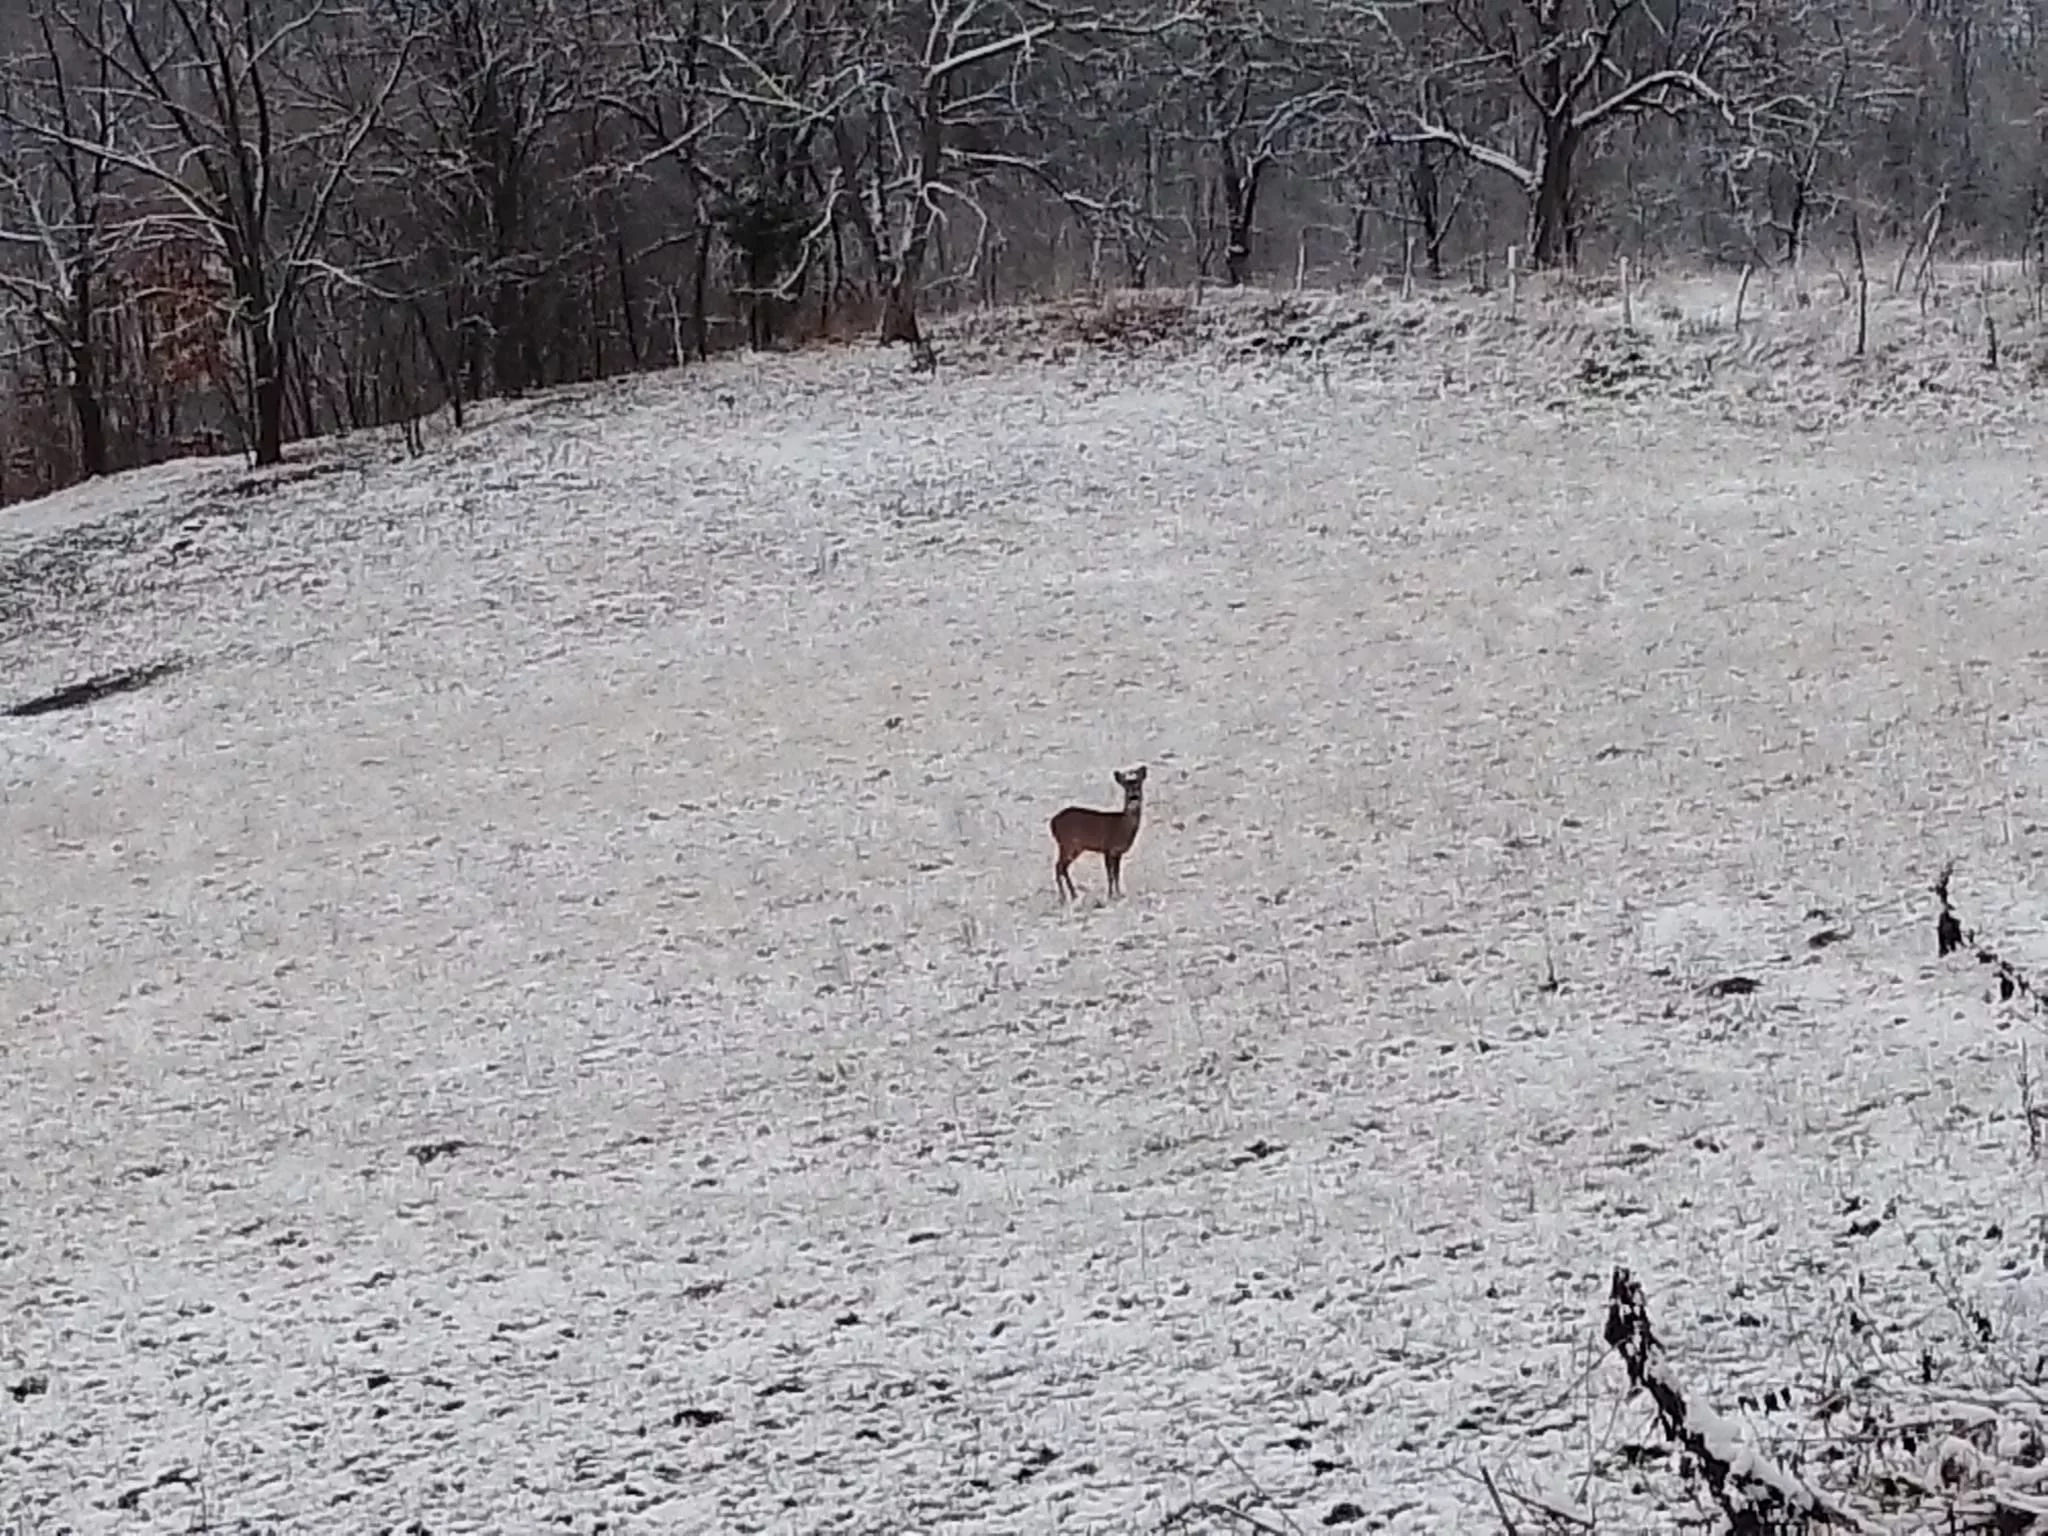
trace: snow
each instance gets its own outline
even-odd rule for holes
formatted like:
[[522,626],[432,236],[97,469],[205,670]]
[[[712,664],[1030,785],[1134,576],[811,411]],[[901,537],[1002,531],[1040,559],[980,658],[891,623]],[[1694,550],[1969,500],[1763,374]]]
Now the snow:
[[[1482,1467],[1616,1530],[1669,1531],[1690,1513],[1674,1473],[1617,1459],[1656,1432],[1598,1339],[1610,1268],[1639,1275],[1673,1371],[1702,1406],[1817,1383],[1844,1307],[1909,1356],[1932,1337],[1953,1375],[1934,1400],[1979,1400],[1943,1298],[1965,1295],[2028,1360],[2047,1309],[2016,1067],[2039,1023],[1992,1001],[1981,969],[1934,958],[1932,878],[1956,857],[1958,908],[2013,958],[2048,965],[2041,896],[2042,414],[2023,382],[1916,353],[1933,390],[1784,341],[1669,330],[1676,382],[1608,395],[1574,382],[1589,324],[1530,322],[1262,359],[1209,334],[1180,347],[1035,353],[988,320],[943,335],[936,380],[869,348],[743,359],[491,409],[411,461],[381,441],[323,445],[261,490],[231,461],[190,461],[0,515],[0,558],[99,525],[90,591],[0,628],[10,698],[175,650],[190,668],[145,691],[0,727],[0,1386],[0,1518],[34,1531],[127,1529],[139,1517],[236,1529],[1135,1532],[1201,1501],[1400,1532],[1488,1528]],[[1146,821],[1112,904],[1092,858],[1061,909],[1046,818],[1070,801],[1114,807],[1113,768],[1148,764]]]

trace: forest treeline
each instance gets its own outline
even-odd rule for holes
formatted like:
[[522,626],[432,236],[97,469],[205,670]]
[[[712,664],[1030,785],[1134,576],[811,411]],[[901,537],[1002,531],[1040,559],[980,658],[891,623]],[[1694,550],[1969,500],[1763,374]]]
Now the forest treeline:
[[1407,273],[1426,281],[1515,243],[1537,267],[1615,257],[1779,266],[1831,253],[1846,234],[2037,258],[2048,228],[2048,0],[606,0],[11,0],[0,27],[0,500],[199,447],[239,446],[270,463],[295,436],[402,422],[481,398],[826,334],[917,341],[919,312],[1071,288]]

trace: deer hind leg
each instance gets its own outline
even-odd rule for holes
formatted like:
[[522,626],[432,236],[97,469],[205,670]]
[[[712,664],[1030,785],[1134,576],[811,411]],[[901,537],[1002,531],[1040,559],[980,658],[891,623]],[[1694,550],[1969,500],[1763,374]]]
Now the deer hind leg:
[[1120,894],[1120,872],[1122,855],[1105,852],[1104,859],[1109,895],[1114,896]]
[[1062,901],[1075,898],[1078,894],[1069,871],[1074,856],[1062,848],[1059,854],[1056,865],[1056,882]]

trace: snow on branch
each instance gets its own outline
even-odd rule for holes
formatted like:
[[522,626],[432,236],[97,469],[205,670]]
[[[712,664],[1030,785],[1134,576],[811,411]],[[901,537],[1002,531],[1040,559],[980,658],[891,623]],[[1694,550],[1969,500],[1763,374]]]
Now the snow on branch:
[[1841,1509],[1761,1449],[1748,1442],[1737,1427],[1708,1406],[1688,1397],[1666,1364],[1661,1343],[1653,1335],[1642,1288],[1625,1267],[1613,1272],[1604,1339],[1621,1356],[1632,1385],[1650,1393],[1665,1437],[1691,1455],[1737,1536],[1757,1536],[1787,1528],[1788,1519],[1852,1530],[1866,1529],[1861,1519]]
[[1539,185],[1538,173],[1511,156],[1440,123],[1420,119],[1412,129],[1389,132],[1386,137],[1388,144],[1405,145],[1436,143],[1452,148],[1475,163],[1506,175],[1532,195]]
[[1660,110],[1669,111],[1673,93],[1714,109],[1732,126],[1735,120],[1727,98],[1693,71],[1681,69],[1664,69],[1633,79],[1609,96],[1575,115],[1574,124],[1579,130],[1590,130],[1608,119],[1631,112]]
[[1058,22],[1044,22],[1025,27],[1017,32],[968,47],[928,63],[925,73],[925,83],[929,87],[965,69],[1028,49],[1057,30]]

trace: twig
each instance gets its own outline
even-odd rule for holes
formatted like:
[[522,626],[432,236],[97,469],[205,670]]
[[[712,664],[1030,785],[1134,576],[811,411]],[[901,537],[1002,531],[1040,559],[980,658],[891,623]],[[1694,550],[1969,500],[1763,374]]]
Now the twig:
[[1519,1529],[1509,1512],[1497,1486],[1489,1470],[1483,1464],[1479,1470],[1479,1474],[1486,1488],[1495,1510],[1501,1522],[1506,1536],[1520,1536]]
[[1286,1530],[1263,1521],[1243,1510],[1213,1501],[1200,1500],[1190,1502],[1168,1515],[1159,1527],[1162,1534],[1189,1528],[1195,1519],[1220,1519],[1234,1522],[1244,1530],[1252,1532],[1257,1536],[1290,1536]]
[[[1307,1536],[1301,1527],[1271,1497],[1230,1449],[1219,1437],[1218,1442],[1219,1451],[1223,1462],[1237,1472],[1261,1503],[1271,1508],[1292,1536]],[[1271,1527],[1257,1526],[1261,1530],[1267,1530]]]

